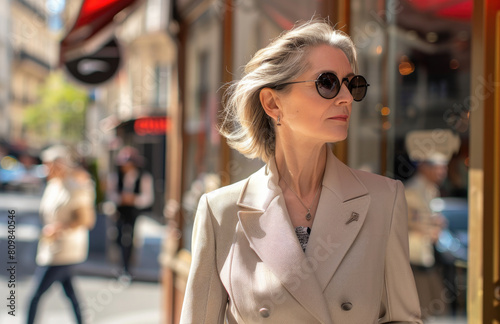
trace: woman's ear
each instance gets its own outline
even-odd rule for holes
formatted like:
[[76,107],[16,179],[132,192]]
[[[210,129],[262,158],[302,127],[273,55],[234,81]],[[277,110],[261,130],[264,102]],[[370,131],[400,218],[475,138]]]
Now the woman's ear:
[[268,116],[277,121],[281,114],[281,106],[279,98],[275,90],[267,87],[261,90],[259,95],[261,104],[265,111]]

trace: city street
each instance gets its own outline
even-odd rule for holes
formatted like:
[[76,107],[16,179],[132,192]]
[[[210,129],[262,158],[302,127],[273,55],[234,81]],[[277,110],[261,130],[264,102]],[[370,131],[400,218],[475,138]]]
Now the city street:
[[[91,241],[89,259],[85,262],[75,267],[75,283],[81,303],[83,315],[87,323],[122,323],[126,324],[145,323],[160,323],[161,308],[158,257],[163,236],[164,228],[148,217],[140,216],[137,223],[136,256],[133,271],[133,281],[129,282],[119,278],[119,261],[116,248],[108,237],[108,232],[114,228],[104,215],[99,215],[96,225],[90,234]],[[37,215],[41,195],[10,192],[1,192],[0,198],[0,261],[3,265],[0,269],[0,283],[3,301],[0,307],[0,323],[25,323],[28,304],[33,285],[33,274],[36,268],[34,260],[41,225]],[[40,301],[37,317],[38,323],[75,323],[71,306],[60,285],[56,284],[51,287]],[[15,211],[16,258],[15,285],[15,316],[9,315],[6,300],[10,295],[8,265],[8,219],[9,211]]]
[[[122,282],[114,278],[109,278],[82,276],[76,276],[75,284],[82,305],[82,312],[85,322],[89,324],[156,324],[161,323],[161,287],[159,283],[137,281],[130,283]],[[37,315],[37,322],[41,324],[52,323],[63,323],[67,324],[76,323],[69,300],[66,297],[60,285],[52,286],[40,302]],[[5,304],[5,293],[2,293],[3,299],[0,315],[0,323],[13,324],[25,323],[29,299],[33,283],[30,277],[27,277],[17,283],[16,288],[16,317],[8,315],[9,310]],[[1,279],[2,292],[7,285],[4,275]]]

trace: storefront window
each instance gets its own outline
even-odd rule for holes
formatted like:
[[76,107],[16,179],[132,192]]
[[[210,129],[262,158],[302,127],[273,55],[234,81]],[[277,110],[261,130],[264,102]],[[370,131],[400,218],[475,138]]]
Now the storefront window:
[[[368,95],[362,102],[353,104],[348,147],[348,162],[350,166],[402,180],[406,186],[409,211],[410,257],[421,299],[422,313],[424,317],[439,315],[465,314],[465,281],[467,265],[467,183],[468,175],[469,111],[473,109],[470,95],[471,25],[472,1],[374,0],[352,0],[351,5],[351,19],[349,30],[357,47],[360,74],[364,75],[370,84]],[[423,219],[424,209],[428,210],[428,227],[438,228],[432,251],[432,260],[427,264],[420,264],[411,257],[416,254],[412,248],[412,234],[415,230],[414,223]],[[415,196],[409,196],[408,188],[413,186],[425,163],[439,165],[442,181],[435,181],[424,194],[430,196],[419,200],[420,204],[428,198],[431,203],[424,206],[417,212],[412,212]],[[422,297],[430,282],[419,271],[425,268],[435,270],[437,275],[433,289],[438,291]],[[436,219],[443,220],[438,226],[433,223]],[[426,304],[431,294],[431,301]]]
[[[352,127],[349,136],[349,164],[356,168],[362,168],[398,179],[405,180],[412,176],[405,145],[405,137],[412,130],[423,130],[450,129],[461,138],[461,158],[467,157],[468,133],[468,119],[470,75],[470,18],[472,7],[453,6],[453,1],[442,1],[438,7],[426,1],[393,0],[384,2],[355,0],[351,2],[351,17],[350,32],[357,46],[360,73],[366,76],[370,86],[367,96],[362,102],[353,104]],[[466,183],[451,184],[450,191],[466,188]]]
[[185,114],[184,137],[184,186],[185,191],[183,195],[182,204],[184,219],[183,236],[183,247],[190,250],[192,225],[199,199],[204,193],[215,189],[220,186],[219,162],[220,156],[220,136],[214,126],[217,122],[217,111],[219,103],[217,87],[221,84],[220,61],[221,54],[220,39],[221,31],[217,15],[208,13],[199,18],[193,25],[190,31],[189,41],[187,45],[187,65]]

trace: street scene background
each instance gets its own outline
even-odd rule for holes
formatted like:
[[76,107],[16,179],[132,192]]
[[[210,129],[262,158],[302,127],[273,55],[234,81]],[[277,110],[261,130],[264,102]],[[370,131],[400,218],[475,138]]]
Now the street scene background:
[[[479,0],[441,0],[434,3],[422,0],[331,0],[143,0],[0,0],[0,241],[1,283],[0,323],[25,323],[36,268],[35,257],[43,225],[39,213],[40,201],[47,184],[48,169],[40,155],[49,146],[63,144],[71,150],[75,162],[89,173],[94,183],[96,223],[90,233],[88,260],[74,267],[76,288],[87,323],[178,323],[189,267],[193,221],[200,195],[245,178],[264,165],[261,161],[251,160],[230,149],[216,130],[225,83],[241,78],[244,66],[254,53],[297,22],[321,16],[351,36],[358,52],[359,69],[371,85],[364,101],[353,104],[348,140],[335,145],[335,155],[349,166],[400,180],[410,189],[425,172],[436,177],[424,181],[432,197],[413,205],[415,210],[424,210],[439,220],[430,264],[412,264],[415,273],[435,272],[438,285],[423,312],[427,315],[426,323],[466,323],[470,240],[469,193],[471,114],[494,93],[496,84],[492,74],[472,75],[473,12]],[[117,205],[110,196],[110,179],[124,163],[120,151],[131,147],[140,172],[151,176],[152,203],[141,210],[133,229],[133,251],[130,273],[124,273],[117,238]],[[57,283],[42,297],[37,316],[39,323],[74,323],[71,306]],[[8,315],[9,251],[14,251],[8,237],[15,230],[15,317]],[[428,280],[416,281],[420,292],[430,289]],[[15,229],[8,224],[15,213]]]
[[[164,227],[142,218],[137,225],[138,235],[142,238],[137,244],[137,259],[134,263],[134,276],[131,281],[120,278],[120,270],[119,262],[111,262],[105,254],[107,243],[105,239],[106,219],[101,219],[92,233],[89,259],[75,268],[76,279],[74,283],[79,293],[85,323],[162,323],[161,310],[162,296],[159,281],[159,269],[158,256]],[[7,252],[7,210],[16,210],[16,270],[14,278],[16,302],[15,316],[9,315],[5,302],[0,314],[0,322],[13,324],[26,322],[27,306],[34,287],[33,276],[36,266],[34,258],[41,229],[38,213],[41,195],[37,194],[23,193],[9,193],[1,192],[0,196],[1,224],[0,247],[1,251]],[[54,284],[44,297],[39,307],[38,323],[75,323],[70,304],[59,284]],[[3,293],[10,278],[7,272],[1,271],[0,278]],[[3,253],[0,259],[3,265],[8,265],[7,253]],[[2,293],[2,299],[6,302],[7,294]]]

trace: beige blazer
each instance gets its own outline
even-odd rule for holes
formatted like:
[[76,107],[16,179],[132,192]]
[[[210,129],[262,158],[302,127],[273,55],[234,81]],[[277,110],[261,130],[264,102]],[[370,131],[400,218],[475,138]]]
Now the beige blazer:
[[180,322],[185,323],[306,323],[344,324],[391,323],[420,323],[420,310],[413,277],[408,258],[407,211],[403,185],[399,182],[373,174],[350,169],[329,152],[320,199],[306,252],[302,251],[289,217],[280,187],[274,160],[242,182],[219,189],[203,196],[200,201],[193,230],[192,261]]

